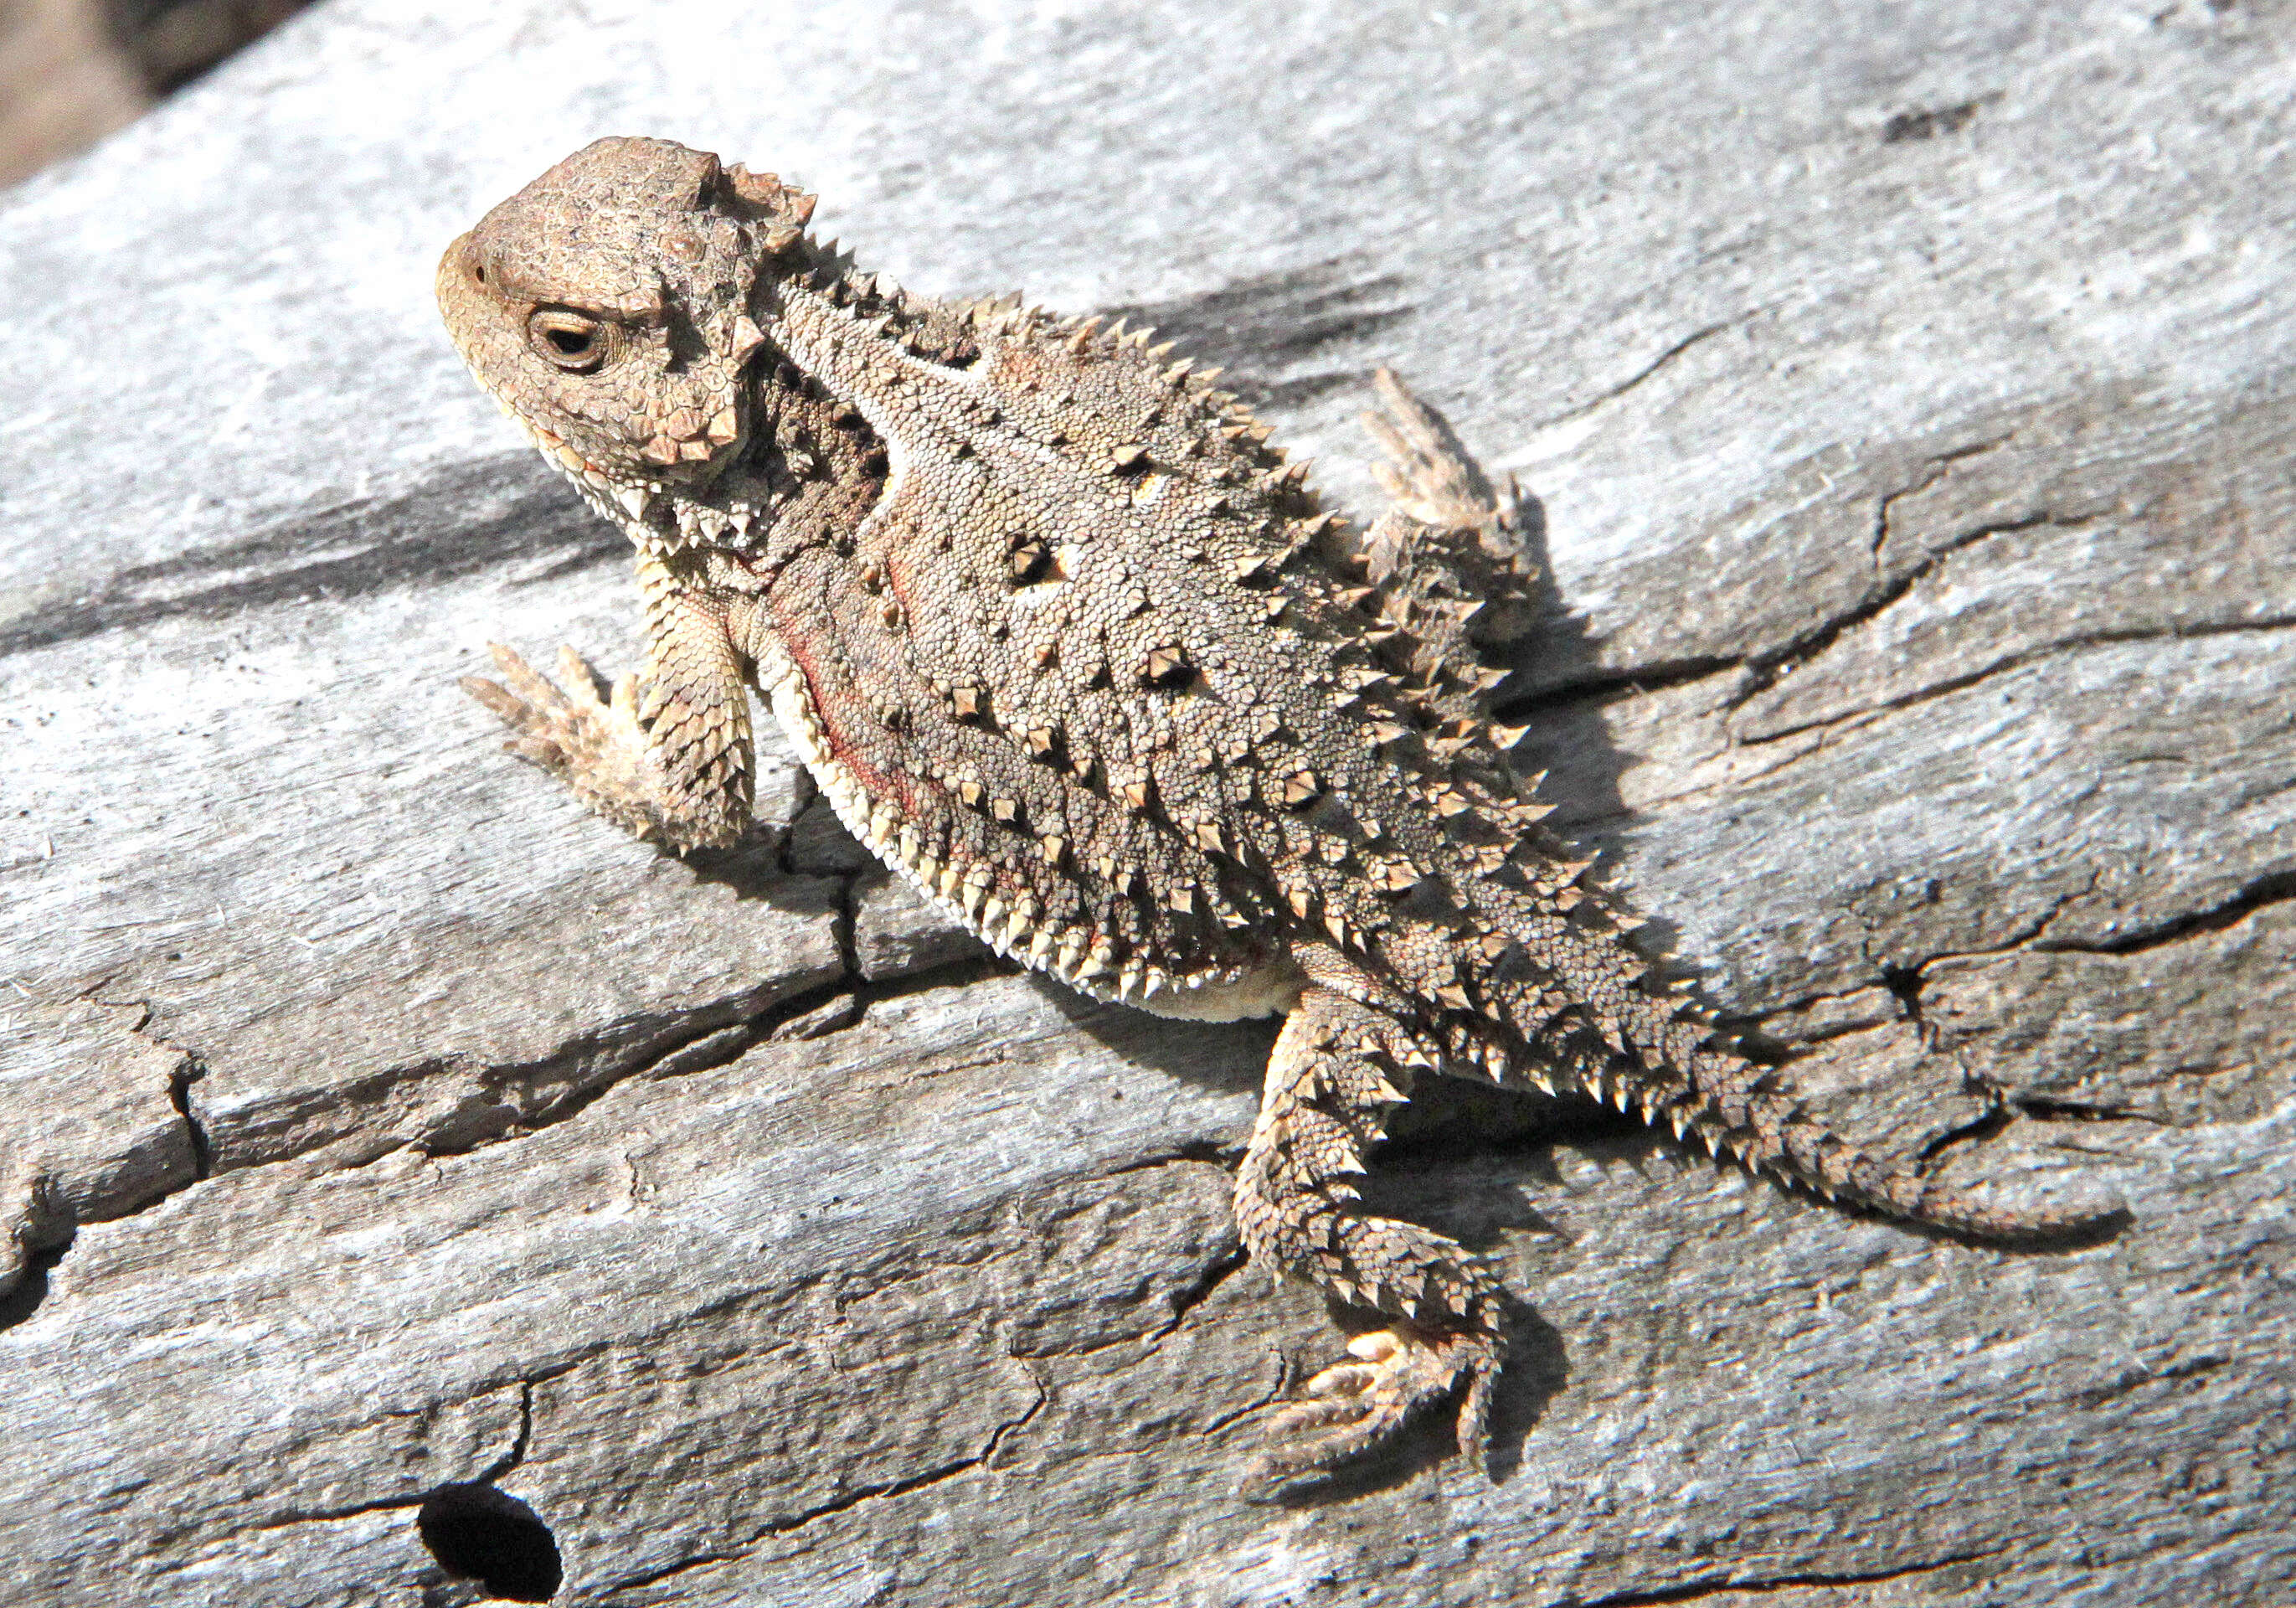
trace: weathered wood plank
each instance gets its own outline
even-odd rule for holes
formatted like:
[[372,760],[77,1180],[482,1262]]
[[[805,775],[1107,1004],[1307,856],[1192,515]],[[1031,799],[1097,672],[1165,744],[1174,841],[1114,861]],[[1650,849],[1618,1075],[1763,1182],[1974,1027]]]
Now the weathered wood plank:
[[[472,1599],[424,1550],[415,1514],[442,1483],[488,1480],[532,1505],[562,1553],[566,1603],[2268,1603],[2296,1581],[2288,897],[2296,890],[2294,209],[2286,12],[2264,7],[1650,5],[1442,18],[1391,5],[1075,11],[865,5],[803,18],[656,4],[455,12],[342,0],[0,209],[0,1210],[11,1260],[0,1272],[0,1575],[23,1601],[409,1604]],[[683,865],[621,841],[510,759],[452,685],[493,639],[627,660],[635,616],[618,545],[533,464],[452,361],[428,302],[431,258],[479,207],[603,131],[664,132],[804,177],[834,231],[915,288],[1140,310],[1236,378],[1362,508],[1365,376],[1391,361],[1539,499],[1553,610],[1517,680],[1554,796],[1726,1011],[1800,1057],[1795,1074],[1842,1128],[2021,1199],[2128,1200],[2119,1238],[2055,1256],[1975,1251],[1790,1198],[1577,1107],[1464,1102],[1399,1145],[1378,1189],[1496,1256],[1519,1296],[1496,1486],[1436,1454],[1275,1508],[1230,1494],[1259,1407],[1332,1348],[1317,1303],[1239,1270],[1221,1157],[1244,1133],[1267,1030],[1157,1024],[1004,973],[865,867],[775,745],[751,842]]]

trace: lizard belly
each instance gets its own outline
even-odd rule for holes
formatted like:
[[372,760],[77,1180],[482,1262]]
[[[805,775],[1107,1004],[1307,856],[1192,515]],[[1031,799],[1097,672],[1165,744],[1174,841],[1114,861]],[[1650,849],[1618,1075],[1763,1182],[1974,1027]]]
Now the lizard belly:
[[1308,980],[1288,956],[1252,968],[1224,967],[1174,975],[1166,986],[1152,992],[1121,988],[1113,977],[1081,975],[1080,960],[1062,949],[1036,960],[1030,954],[1032,934],[994,920],[991,906],[980,905],[969,911],[955,892],[948,866],[927,866],[905,850],[898,831],[879,829],[875,803],[857,772],[840,757],[801,669],[788,652],[761,643],[756,682],[793,747],[841,822],[853,835],[932,904],[996,951],[1049,974],[1095,999],[1132,1005],[1167,1018],[1211,1021],[1234,1021],[1290,1011]]

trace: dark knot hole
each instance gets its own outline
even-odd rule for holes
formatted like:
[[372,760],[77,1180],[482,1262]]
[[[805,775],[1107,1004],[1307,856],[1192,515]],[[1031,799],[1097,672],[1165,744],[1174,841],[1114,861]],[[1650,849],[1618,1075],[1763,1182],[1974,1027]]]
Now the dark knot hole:
[[554,1533],[529,1505],[486,1483],[459,1482],[440,1486],[423,1500],[415,1519],[424,1546],[448,1574],[479,1580],[492,1596],[516,1602],[546,1602],[556,1593],[563,1579],[562,1561]]

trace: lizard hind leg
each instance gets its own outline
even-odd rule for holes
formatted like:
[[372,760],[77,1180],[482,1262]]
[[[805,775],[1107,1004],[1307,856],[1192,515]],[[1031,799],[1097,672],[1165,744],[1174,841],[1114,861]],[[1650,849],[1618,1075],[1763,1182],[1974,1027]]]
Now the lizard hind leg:
[[1458,1444],[1470,1457],[1482,1454],[1489,1387],[1500,1358],[1498,1284],[1467,1249],[1427,1227],[1365,1212],[1350,1181],[1383,1131],[1383,1113],[1406,1097],[1412,1064],[1426,1060],[1401,1025],[1382,1012],[1325,989],[1309,988],[1296,1005],[1272,1052],[1260,1112],[1234,1190],[1238,1227],[1250,1255],[1275,1269],[1307,1280],[1350,1304],[1374,1308],[1390,1319],[1386,1326],[1355,1337],[1349,1358],[1310,1379],[1305,1398],[1282,1407],[1271,1422],[1268,1444],[1250,1470],[1255,1483],[1279,1484],[1350,1460],[1390,1440],[1411,1419],[1459,1394]]

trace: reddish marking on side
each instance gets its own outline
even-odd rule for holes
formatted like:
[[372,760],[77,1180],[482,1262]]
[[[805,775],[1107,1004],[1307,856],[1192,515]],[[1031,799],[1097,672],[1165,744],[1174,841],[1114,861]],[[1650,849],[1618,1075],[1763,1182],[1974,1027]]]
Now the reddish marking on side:
[[815,658],[808,651],[808,640],[802,634],[784,628],[779,633],[781,641],[805,680],[809,699],[823,725],[828,746],[833,757],[846,766],[870,798],[891,798],[906,815],[913,802],[906,777],[896,780],[866,763],[845,733],[834,705],[823,695],[823,682]]

